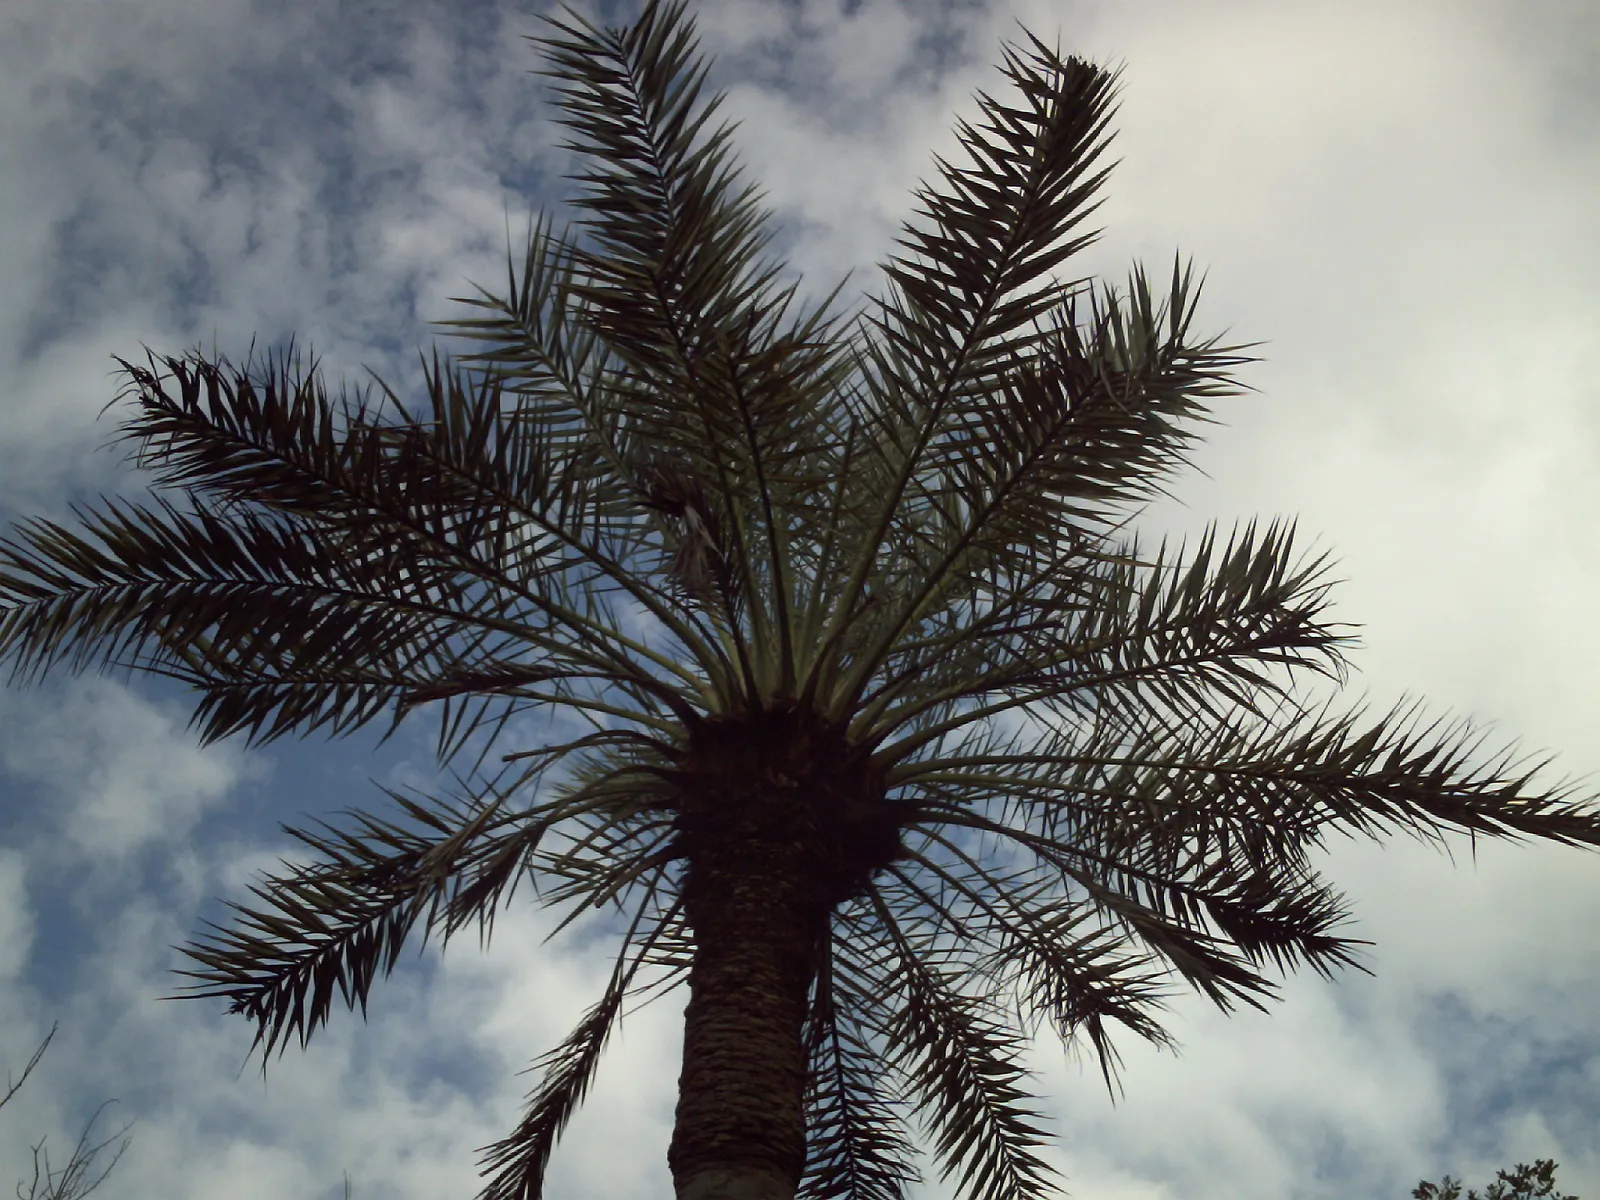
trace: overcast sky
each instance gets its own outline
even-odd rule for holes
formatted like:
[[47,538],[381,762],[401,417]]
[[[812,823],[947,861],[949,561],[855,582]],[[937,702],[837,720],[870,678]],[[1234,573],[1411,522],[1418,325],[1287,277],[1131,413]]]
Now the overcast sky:
[[[1353,690],[1383,707],[1406,691],[1560,758],[1552,779],[1600,768],[1600,627],[1589,617],[1600,578],[1600,348],[1600,9],[1589,3],[923,3],[714,0],[699,10],[745,158],[781,221],[781,245],[818,292],[855,267],[850,289],[868,289],[935,151],[948,153],[1017,20],[1069,50],[1125,67],[1114,173],[1088,268],[1119,278],[1136,257],[1161,272],[1179,249],[1210,272],[1201,321],[1266,345],[1244,378],[1259,392],[1227,403],[1193,473],[1141,525],[1155,533],[1285,514],[1340,562],[1335,617],[1363,626]],[[537,4],[192,0],[0,0],[0,522],[131,484],[105,443],[118,356],[212,346],[235,358],[295,335],[354,383],[365,364],[415,396],[418,348],[471,280],[501,285],[506,230],[559,199],[561,159],[533,76]],[[100,1195],[204,1200],[339,1196],[348,1171],[358,1200],[473,1196],[476,1149],[513,1128],[532,1078],[515,1074],[558,1041],[599,993],[613,948],[602,938],[541,945],[548,922],[522,890],[484,954],[473,937],[405,960],[362,1020],[341,1010],[305,1053],[292,1048],[262,1084],[245,1022],[214,1001],[167,1002],[182,945],[292,846],[275,824],[383,801],[373,784],[433,779],[424,729],[375,753],[371,738],[198,750],[180,694],[92,678],[0,693],[0,1066],[15,1075],[55,1020],[62,1030],[28,1087],[0,1115],[0,1188],[25,1172],[29,1145],[47,1133],[58,1164],[97,1103],[118,1096],[107,1130],[132,1117],[134,1145]],[[1498,1165],[1556,1157],[1564,1191],[1600,1198],[1600,858],[1575,851],[1495,845],[1443,853],[1408,841],[1335,845],[1324,869],[1351,897],[1375,977],[1291,978],[1270,1013],[1224,1017],[1192,998],[1173,1006],[1177,1056],[1124,1040],[1126,1097],[1113,1108],[1098,1075],[1040,1043],[1037,1081],[1059,1137],[1048,1152],[1082,1200],[1398,1200],[1446,1171],[1480,1184]],[[551,1197],[662,1198],[679,1051],[682,993],[628,1019],[550,1170]]]

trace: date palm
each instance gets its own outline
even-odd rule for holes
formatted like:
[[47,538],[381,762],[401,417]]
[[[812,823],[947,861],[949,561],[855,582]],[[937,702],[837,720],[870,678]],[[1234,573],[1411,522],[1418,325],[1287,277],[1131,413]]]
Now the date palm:
[[[798,302],[765,253],[767,214],[737,171],[683,4],[651,2],[633,26],[605,30],[571,14],[538,38],[579,166],[576,229],[539,221],[502,297],[483,290],[449,327],[473,353],[425,364],[427,405],[410,409],[390,388],[338,396],[289,350],[260,367],[192,354],[128,363],[124,434],[158,498],[84,508],[76,525],[23,523],[0,558],[0,646],[25,681],[57,667],[148,671],[192,686],[204,738],[352,730],[432,705],[456,786],[440,796],[390,792],[391,811],[290,832],[316,854],[255,889],[260,904],[191,946],[188,994],[224,998],[254,1022],[263,1058],[360,1003],[412,932],[485,932],[524,874],[567,922],[615,906],[621,943],[609,986],[566,1041],[549,1054],[520,1125],[485,1151],[486,1200],[537,1197],[557,1136],[583,1097],[622,1006],[688,983],[682,1074],[668,1162],[680,1200],[898,1197],[915,1175],[908,1117],[918,1114],[942,1169],[975,1198],[1032,1197],[1054,1190],[1019,1058],[1040,1021],[1089,1046],[1114,1087],[1113,1027],[1166,1042],[1156,1014],[1173,973],[1226,1009],[1273,995],[1265,970],[1354,965],[1343,900],[1312,868],[1327,831],[1487,834],[1600,843],[1595,807],[1530,785],[1506,756],[1475,766],[1471,729],[1313,706],[1297,688],[1305,673],[1343,680],[1348,636],[1326,619],[1327,565],[1295,554],[1292,527],[1277,522],[1150,553],[1125,528],[1177,467],[1247,349],[1192,334],[1198,286],[1183,266],[1159,289],[1138,269],[1121,291],[1055,275],[1091,242],[1115,79],[1026,35],[1003,59],[1009,96],[980,95],[981,126],[959,125],[967,165],[938,164],[944,190],[923,187],[880,296],[849,318]],[[567,714],[567,732],[544,734],[529,715]]]

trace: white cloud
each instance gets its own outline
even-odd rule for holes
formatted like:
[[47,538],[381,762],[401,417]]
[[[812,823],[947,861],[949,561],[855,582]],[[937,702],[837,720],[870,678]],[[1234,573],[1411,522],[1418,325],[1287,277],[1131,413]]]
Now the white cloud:
[[156,705],[108,678],[88,677],[75,680],[66,688],[36,694],[7,694],[0,731],[0,757],[15,776],[45,785],[64,834],[81,849],[98,858],[114,859],[135,853],[154,841],[180,846],[205,809],[220,802],[242,778],[260,777],[261,768],[231,743],[201,750],[186,727],[186,719],[169,705]]
[[0,851],[0,981],[16,978],[26,966],[35,933],[34,922],[25,887],[26,863],[22,855],[14,850]]

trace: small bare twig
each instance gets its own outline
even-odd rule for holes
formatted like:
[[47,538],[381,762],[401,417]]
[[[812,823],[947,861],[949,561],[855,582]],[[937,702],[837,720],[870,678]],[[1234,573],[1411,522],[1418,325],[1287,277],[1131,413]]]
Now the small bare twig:
[[[15,1191],[20,1200],[82,1200],[100,1186],[128,1148],[132,1139],[124,1136],[132,1125],[131,1121],[116,1133],[98,1144],[90,1145],[91,1133],[102,1112],[116,1100],[110,1100],[101,1104],[91,1117],[77,1143],[66,1167],[57,1173],[51,1170],[44,1137],[33,1148],[33,1180],[26,1193],[20,1180]],[[8,1090],[0,1101],[0,1107],[11,1100],[36,1067],[57,1031],[54,1023],[51,1030],[34,1054],[15,1083],[8,1082]],[[89,1180],[96,1158],[119,1136],[122,1141],[111,1161],[97,1178]]]
[[8,1089],[4,1097],[0,1099],[0,1108],[9,1102],[34,1070],[57,1031],[58,1023],[54,1023],[51,1030],[24,1069],[21,1077],[14,1084],[10,1084],[8,1072]]

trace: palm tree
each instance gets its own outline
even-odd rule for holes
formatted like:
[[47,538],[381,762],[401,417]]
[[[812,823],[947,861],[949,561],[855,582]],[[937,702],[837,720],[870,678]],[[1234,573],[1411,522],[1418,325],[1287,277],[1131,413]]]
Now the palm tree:
[[[263,1058],[324,1024],[335,998],[360,1006],[418,923],[446,939],[475,921],[482,937],[525,872],[566,924],[595,908],[616,907],[622,943],[605,993],[554,1051],[515,1131],[484,1151],[485,1200],[538,1197],[552,1146],[587,1089],[621,1008],[688,982],[680,1092],[668,1159],[679,1200],[895,1197],[915,1178],[907,1116],[918,1113],[943,1171],[973,1197],[1036,1197],[1054,1190],[1019,1057],[1043,1018],[1070,1043],[1086,1037],[1113,1088],[1112,1025],[1163,1044],[1156,1013],[1173,972],[1224,1009],[1272,996],[1265,968],[1356,966],[1343,903],[1309,863],[1328,830],[1519,836],[1600,844],[1594,804],[1535,789],[1507,755],[1476,767],[1470,726],[1419,726],[1411,704],[1371,721],[1302,698],[1305,672],[1343,681],[1348,635],[1326,620],[1327,566],[1294,554],[1292,525],[1275,523],[1148,554],[1125,527],[1173,471],[1248,350],[1191,335],[1199,286],[1180,264],[1162,289],[1136,268],[1125,291],[1054,276],[1090,242],[1116,79],[1028,35],[1003,53],[1010,98],[979,97],[983,124],[958,126],[970,165],[939,164],[945,190],[922,189],[881,296],[850,318],[803,305],[765,254],[768,215],[733,163],[683,2],[652,0],[632,27],[604,30],[570,12],[537,41],[580,164],[577,231],[540,219],[502,297],[479,288],[474,315],[442,323],[475,352],[424,365],[429,405],[413,412],[387,385],[337,399],[291,348],[259,369],[193,353],[128,363],[124,436],[159,495],[83,508],[76,524],[25,522],[0,557],[0,646],[24,681],[60,666],[153,672],[191,686],[204,739],[349,731],[432,704],[455,783],[439,797],[391,791],[392,811],[289,832],[318,856],[254,889],[261,904],[189,948],[188,994],[223,998],[254,1022]],[[534,732],[526,714],[566,713],[572,736]]]

